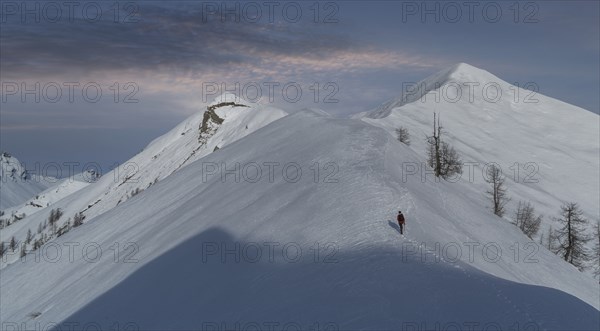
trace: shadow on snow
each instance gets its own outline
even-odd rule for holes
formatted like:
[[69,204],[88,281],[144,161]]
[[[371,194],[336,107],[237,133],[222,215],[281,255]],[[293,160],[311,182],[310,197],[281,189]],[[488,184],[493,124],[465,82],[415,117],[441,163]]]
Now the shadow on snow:
[[[233,254],[226,255],[223,263],[220,253],[210,254],[218,244],[232,249],[237,241],[224,230],[213,228],[189,239],[138,269],[123,281],[70,316],[56,328],[93,323],[107,329],[117,323],[122,326],[132,322],[140,330],[203,330],[246,329],[255,324],[261,329],[281,330],[285,328],[329,330],[368,329],[389,330],[446,328],[453,323],[465,330],[466,325],[478,325],[474,329],[498,327],[504,330],[518,328],[574,330],[595,329],[599,322],[598,311],[575,297],[554,289],[511,282],[484,273],[467,265],[458,267],[442,263],[423,263],[419,260],[403,261],[401,251],[380,251],[340,252],[323,251],[316,261],[314,251],[303,250],[301,261],[294,263],[281,258],[281,245],[274,249],[275,262],[269,260],[267,245],[263,247],[261,256],[255,264],[242,257],[237,263]],[[238,241],[240,248],[250,247],[246,255],[255,258],[259,250]],[[390,221],[390,226],[398,230],[397,225]]]

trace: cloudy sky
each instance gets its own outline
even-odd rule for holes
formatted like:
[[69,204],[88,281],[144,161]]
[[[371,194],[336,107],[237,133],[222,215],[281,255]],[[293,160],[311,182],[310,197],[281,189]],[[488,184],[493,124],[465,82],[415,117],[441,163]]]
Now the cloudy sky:
[[152,1],[116,3],[112,1],[35,2],[2,1],[0,11],[0,79],[2,83],[0,149],[10,152],[28,164],[52,162],[98,162],[106,172],[115,163],[124,162],[153,139],[203,107],[217,93],[231,90],[257,102],[271,103],[290,111],[304,107],[318,107],[340,117],[370,109],[400,94],[403,83],[414,82],[461,61],[489,71],[511,83],[535,83],[541,93],[598,113],[600,78],[600,10],[598,1],[474,2],[349,1],[327,2],[206,2],[196,1],[166,2]]

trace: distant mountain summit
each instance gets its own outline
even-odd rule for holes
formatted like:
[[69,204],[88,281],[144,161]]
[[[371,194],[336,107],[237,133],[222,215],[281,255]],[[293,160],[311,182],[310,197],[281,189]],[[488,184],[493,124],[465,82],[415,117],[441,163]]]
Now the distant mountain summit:
[[432,75],[419,82],[406,86],[399,96],[362,115],[362,120],[385,129],[395,137],[395,130],[401,126],[409,130],[412,137],[410,148],[419,154],[425,155],[426,145],[425,137],[432,134],[434,112],[438,114],[446,140],[454,146],[465,162],[469,162],[470,171],[462,176],[461,181],[472,181],[473,196],[486,192],[488,184],[482,174],[485,164],[493,162],[499,165],[507,180],[508,195],[513,199],[507,206],[508,213],[506,217],[510,219],[520,200],[530,201],[544,216],[542,230],[538,235],[547,237],[547,231],[551,225],[556,229],[559,225],[553,221],[561,204],[567,201],[577,202],[592,223],[600,218],[598,177],[600,146],[600,120],[598,115],[581,108],[524,88],[525,83],[513,85],[486,71],[464,63],[460,63]]
[[52,182],[43,177],[38,174],[30,174],[22,163],[15,157],[8,152],[4,151],[0,153],[0,210],[20,204],[37,193],[42,191],[52,185]]
[[433,93],[441,88],[445,88],[439,93],[445,93],[442,95],[429,95],[430,104],[433,99],[438,103],[443,99],[447,102],[457,102],[462,98],[471,100],[475,98],[487,98],[494,101],[497,96],[495,93],[498,87],[503,90],[506,97],[511,92],[510,85],[496,76],[485,70],[473,66],[466,63],[459,63],[455,65],[440,71],[418,82],[405,82],[402,92],[398,97],[388,101],[375,109],[367,113],[367,117],[372,118],[382,118],[388,116],[391,110],[416,101],[425,102],[429,93]]
[[31,179],[29,174],[20,161],[7,152],[0,152],[0,178],[4,181],[8,180],[17,181],[26,181]]
[[[53,209],[61,209],[65,216],[59,220],[58,228],[80,213],[87,222],[125,202],[161,181],[207,155],[225,148],[230,144],[282,117],[288,115],[284,111],[273,107],[250,103],[231,93],[225,93],[165,134],[152,141],[139,153],[124,163],[100,177],[95,173],[82,173],[66,180],[62,180],[50,187],[23,193],[21,198],[7,206],[6,213],[0,220],[10,221],[11,215],[18,215],[19,221],[3,229],[0,240],[9,240],[13,235],[20,240],[25,240],[28,229],[37,229],[40,223],[44,223]],[[7,190],[7,196],[19,191],[11,185]],[[0,263],[0,268],[15,261],[6,259]],[[53,237],[48,233],[47,238]]]

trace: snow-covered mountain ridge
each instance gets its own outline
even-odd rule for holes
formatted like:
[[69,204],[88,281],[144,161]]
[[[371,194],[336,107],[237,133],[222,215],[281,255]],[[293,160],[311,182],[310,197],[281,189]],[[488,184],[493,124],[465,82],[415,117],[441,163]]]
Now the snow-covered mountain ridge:
[[[556,230],[559,226],[552,218],[558,214],[560,205],[567,201],[577,202],[592,225],[600,219],[598,200],[600,195],[600,179],[598,173],[600,166],[600,118],[597,114],[546,96],[510,84],[484,70],[462,63],[442,71],[406,88],[402,94],[377,108],[358,117],[369,123],[383,128],[395,136],[395,130],[401,126],[408,129],[412,138],[410,148],[422,156],[426,153],[426,136],[431,135],[434,111],[438,114],[447,141],[456,148],[462,159],[468,166],[459,181],[471,182],[472,196],[483,194],[489,187],[483,174],[486,164],[496,163],[507,178],[508,195],[512,198],[507,207],[507,218],[511,218],[519,200],[531,201],[537,211],[544,215],[543,227],[539,235],[544,234],[546,238],[550,225]],[[420,167],[419,172],[413,176],[423,175]]]
[[[340,330],[371,329],[401,329],[413,325],[426,325],[428,329],[468,321],[476,330],[494,326],[505,330],[515,325],[551,330],[595,330],[598,324],[598,283],[543,248],[514,257],[510,247],[525,247],[530,241],[515,226],[500,220],[483,207],[484,198],[468,199],[469,184],[423,181],[415,177],[402,180],[401,162],[422,162],[421,156],[394,139],[388,132],[362,121],[325,117],[309,110],[282,118],[185,167],[127,201],[55,240],[59,247],[67,243],[93,243],[107,250],[115,244],[133,244],[117,260],[108,252],[91,262],[81,249],[75,249],[71,258],[36,262],[32,256],[23,263],[15,263],[0,271],[4,299],[12,304],[0,306],[2,317],[11,322],[46,325],[57,320],[82,326],[96,323],[102,327],[132,323],[141,330],[180,330],[213,326],[255,323],[294,323],[305,329],[313,325],[332,325]],[[256,182],[225,180],[216,175],[201,181],[204,164],[296,163],[304,174],[292,182],[280,172]],[[465,250],[459,258],[451,251],[418,255],[416,247],[462,247],[466,243],[477,244],[472,262]],[[309,171],[315,163],[322,165],[336,163],[331,182]],[[392,219],[400,208],[407,216],[407,234],[401,237]],[[483,254],[482,247],[491,243],[503,250]],[[275,248],[272,255],[264,247],[259,258],[255,251],[268,244]],[[35,291],[25,290],[34,284]]]
[[[520,177],[508,186],[513,199],[529,199],[547,216],[565,194],[575,192],[583,207],[590,210],[588,196],[599,197],[591,184],[599,178],[588,170],[596,164],[590,155],[598,155],[592,124],[579,122],[597,119],[541,94],[537,105],[516,104],[510,99],[456,101],[392,103],[359,120],[334,118],[320,111],[306,110],[286,116],[284,112],[246,103],[232,95],[226,95],[151,143],[129,162],[139,166],[107,174],[92,184],[52,205],[65,210],[65,218],[83,210],[87,217],[84,224],[53,240],[53,247],[65,247],[61,258],[36,257],[41,251],[29,252],[22,261],[3,266],[0,279],[3,304],[0,309],[3,320],[28,327],[62,322],[61,327],[131,325],[141,330],[230,329],[240,325],[299,325],[296,329],[329,326],[339,330],[374,329],[450,329],[457,323],[466,329],[596,330],[599,324],[600,290],[598,282],[525,236],[518,228],[490,212],[484,183],[435,181],[432,176],[407,175],[405,164],[424,164],[424,137],[430,130],[433,111],[441,115],[447,138],[466,160],[504,163],[529,155],[557,170],[541,173],[537,183],[522,183]],[[484,83],[492,75],[464,64],[435,75],[425,85],[462,79]],[[562,158],[568,153],[587,163],[581,173],[590,176],[582,183],[571,177]],[[7,228],[19,237],[47,216],[40,212]],[[411,147],[396,141],[394,131],[399,125],[408,127],[413,137]],[[406,233],[401,237],[394,219],[399,209],[407,216]],[[206,173],[206,165],[222,165],[231,176]],[[92,245],[104,253],[93,257],[83,248]],[[564,126],[581,126],[581,132],[566,134]],[[565,187],[563,191],[554,191],[553,179]],[[247,175],[238,169],[257,169],[262,171]],[[435,100],[435,89],[426,93],[428,100]],[[572,142],[563,141],[560,137],[574,137]],[[550,128],[553,135],[540,135]]]
[[7,152],[0,152],[0,210],[17,205],[24,202],[38,193],[51,186],[56,180],[53,178],[48,178],[44,177],[39,174],[30,174],[22,163],[14,156]]
[[[40,204],[34,196],[30,201],[44,208],[35,207],[26,202],[20,206],[7,210],[7,215],[16,214],[20,215],[35,211],[35,213],[3,229],[0,235],[0,240],[8,242],[14,235],[18,242],[23,242],[29,230],[34,232],[45,223],[52,209],[62,209],[64,216],[57,222],[58,229],[73,219],[76,214],[81,213],[88,221],[122,203],[187,165],[241,138],[267,124],[286,115],[284,111],[276,108],[248,103],[232,94],[226,93],[216,98],[205,110],[192,116],[162,136],[154,140],[141,152],[117,168],[101,177],[94,183],[90,185],[76,181],[69,181],[61,190],[64,194],[50,203]],[[4,267],[17,257],[0,262],[0,267]],[[43,235],[38,233],[34,241]],[[54,193],[55,198],[60,196]],[[70,192],[76,194],[65,194]]]

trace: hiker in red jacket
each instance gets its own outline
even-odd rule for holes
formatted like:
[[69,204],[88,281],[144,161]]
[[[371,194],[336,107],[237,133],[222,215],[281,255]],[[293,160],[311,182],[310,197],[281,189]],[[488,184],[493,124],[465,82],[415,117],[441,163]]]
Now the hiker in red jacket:
[[399,213],[397,217],[398,225],[399,223],[400,233],[403,234],[403,225],[404,227],[405,220],[404,216],[400,210]]

